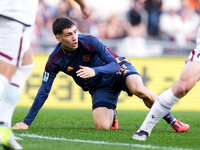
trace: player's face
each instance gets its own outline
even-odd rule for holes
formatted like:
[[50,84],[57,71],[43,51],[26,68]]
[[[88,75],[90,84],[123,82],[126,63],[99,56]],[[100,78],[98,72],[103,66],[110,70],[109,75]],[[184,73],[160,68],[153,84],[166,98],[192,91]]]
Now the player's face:
[[56,38],[59,42],[61,42],[65,50],[70,53],[71,52],[72,52],[76,49],[78,48],[78,36],[76,28],[76,26],[72,26],[71,28],[65,29],[64,29],[62,34],[57,35]]

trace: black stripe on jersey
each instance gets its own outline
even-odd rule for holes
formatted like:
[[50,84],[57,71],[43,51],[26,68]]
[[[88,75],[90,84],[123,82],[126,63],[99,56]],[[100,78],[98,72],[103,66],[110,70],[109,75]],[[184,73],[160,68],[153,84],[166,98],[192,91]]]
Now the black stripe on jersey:
[[50,71],[50,70],[54,63],[55,62],[64,54],[62,50],[60,48],[59,51],[56,52],[54,56],[53,54],[53,56],[47,63],[45,69],[46,71]]

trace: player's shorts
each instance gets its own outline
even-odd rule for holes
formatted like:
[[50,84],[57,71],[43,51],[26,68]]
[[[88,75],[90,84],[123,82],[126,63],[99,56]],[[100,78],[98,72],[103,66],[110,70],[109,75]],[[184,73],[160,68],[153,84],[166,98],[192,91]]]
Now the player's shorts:
[[106,107],[110,109],[115,109],[115,108],[117,105],[119,95],[122,90],[127,92],[129,96],[133,96],[132,95],[129,91],[125,83],[125,81],[126,77],[130,75],[135,74],[139,75],[139,74],[135,68],[131,63],[129,60],[124,57],[118,57],[117,60],[120,65],[120,71],[115,73],[116,74],[105,74],[100,85],[93,90],[89,91],[92,97],[93,110],[94,109],[98,107]]
[[23,59],[30,46],[32,30],[33,30],[33,27],[27,26],[26,26],[23,24],[13,20],[0,16],[0,60],[2,60],[6,62],[15,66],[21,66],[23,61]]
[[200,49],[194,49],[190,54],[188,58],[190,61],[195,61],[200,62]]

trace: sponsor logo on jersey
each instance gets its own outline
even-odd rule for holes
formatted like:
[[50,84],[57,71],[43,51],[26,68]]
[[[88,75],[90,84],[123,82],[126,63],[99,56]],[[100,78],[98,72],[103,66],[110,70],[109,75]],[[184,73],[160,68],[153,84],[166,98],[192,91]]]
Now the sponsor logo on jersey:
[[68,66],[67,71],[65,72],[69,72],[73,70],[75,68]]
[[45,71],[44,74],[43,81],[47,82],[49,78],[49,73]]

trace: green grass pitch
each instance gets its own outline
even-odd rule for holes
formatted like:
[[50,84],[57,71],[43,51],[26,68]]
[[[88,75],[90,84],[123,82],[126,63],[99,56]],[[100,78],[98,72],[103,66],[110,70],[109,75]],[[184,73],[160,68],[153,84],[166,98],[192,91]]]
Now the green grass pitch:
[[[119,130],[101,131],[97,131],[93,125],[92,112],[91,110],[70,110],[42,109],[39,113],[28,130],[14,130],[15,135],[23,139],[18,141],[22,145],[25,150],[133,150],[141,150],[160,149],[171,150],[200,149],[200,122],[199,120],[200,112],[177,112],[175,111],[171,113],[177,118],[182,117],[182,121],[190,125],[190,130],[186,133],[177,133],[162,119],[154,128],[152,132],[150,137],[145,141],[136,141],[131,139],[134,132],[136,132],[138,128],[141,124],[145,118],[148,112],[146,111],[124,111],[120,110],[116,113],[119,121]],[[13,125],[18,122],[21,122],[28,112],[30,108],[20,108],[20,107],[15,110],[12,123]],[[0,150],[2,149],[0,146]]]

